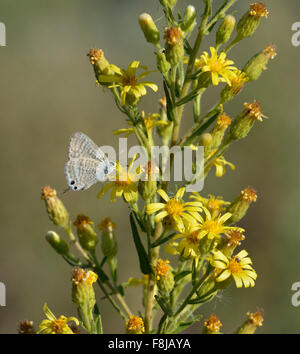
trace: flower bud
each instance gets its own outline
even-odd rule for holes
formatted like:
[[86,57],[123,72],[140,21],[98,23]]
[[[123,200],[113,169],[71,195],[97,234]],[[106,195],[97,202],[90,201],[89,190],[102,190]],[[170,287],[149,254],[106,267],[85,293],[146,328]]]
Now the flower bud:
[[248,187],[241,191],[241,193],[230,205],[226,211],[232,214],[231,218],[226,222],[229,224],[236,223],[240,221],[246,214],[248,210],[251,203],[256,202],[257,198],[257,196],[256,191],[252,188]]
[[170,6],[168,7],[173,8],[176,4],[178,0],[166,0],[166,3]]
[[267,65],[270,59],[274,59],[276,55],[277,55],[275,46],[269,45],[261,52],[257,54],[252,58],[250,59],[243,69],[243,70],[251,82],[252,81],[257,80],[261,75],[263,71],[267,69]]
[[92,220],[88,217],[84,215],[81,214],[77,216],[77,217],[73,224],[76,227],[80,245],[86,250],[90,251],[94,250],[98,242],[98,238],[95,229],[94,229]]
[[[115,75],[115,72],[111,69],[111,65],[110,64],[105,57],[103,51],[100,49],[91,49],[87,55],[89,57],[90,61],[90,62],[93,66],[96,79],[98,81],[99,75]],[[99,82],[102,85],[107,86],[111,85],[111,83],[103,82]]]
[[261,21],[262,17],[268,17],[268,12],[264,4],[260,2],[259,3],[255,3],[250,5],[250,9],[240,20],[237,25],[237,29],[236,29],[238,34],[237,38],[240,40],[244,39],[244,38],[252,36],[258,27]]
[[158,259],[156,265],[155,269],[155,273],[157,281],[157,284],[159,289],[162,294],[167,295],[171,292],[174,286],[174,277],[171,268],[168,264],[170,263],[168,260],[164,261],[162,259]]
[[72,301],[80,307],[87,307],[88,312],[92,311],[96,302],[95,299],[95,293],[93,287],[93,283],[97,281],[98,275],[91,271],[86,272],[80,268],[75,268],[73,272],[72,279]]
[[46,235],[46,239],[56,252],[61,255],[68,255],[69,251],[69,247],[68,245],[56,232],[52,231],[48,231]]
[[226,234],[225,233],[226,237],[223,241],[222,245],[220,246],[220,250],[227,258],[231,257],[235,248],[241,245],[241,243],[245,238],[241,231],[235,230],[230,230]]
[[194,29],[197,23],[196,20],[196,11],[194,6],[190,5],[186,8],[184,15],[183,22],[181,26],[181,28],[184,32],[186,34],[191,33]]
[[49,186],[46,186],[42,188],[41,200],[42,198],[45,202],[46,207],[48,215],[51,221],[56,225],[61,227],[65,229],[68,228],[69,224],[69,215],[60,199],[57,196],[57,195],[56,191]]
[[200,144],[202,146],[210,146],[213,140],[213,138],[211,134],[209,133],[203,133],[200,137],[199,145]]
[[156,44],[158,43],[160,39],[160,35],[158,30],[152,18],[149,14],[145,13],[144,13],[139,16],[139,23],[142,30],[147,41],[147,42],[151,43]]
[[261,118],[266,118],[261,112],[261,105],[256,100],[252,103],[244,103],[245,108],[243,112],[235,119],[231,126],[230,131],[226,138],[229,141],[245,138],[248,134],[252,128],[256,120],[260,121],[264,120]]
[[19,325],[19,329],[18,333],[21,334],[36,334],[36,332],[33,325],[33,321],[25,320],[23,320]]
[[223,44],[229,41],[230,38],[234,29],[236,22],[236,20],[234,16],[230,15],[226,15],[218,30],[216,34],[216,47],[218,47]]
[[159,125],[157,126],[157,130],[158,134],[162,140],[163,145],[168,145],[172,135],[173,129],[173,122],[169,121],[167,116],[166,107],[166,97],[165,97],[159,100],[159,109],[160,119],[164,122],[169,123],[166,125]]
[[166,56],[167,60],[172,64],[170,65],[176,65],[182,61],[184,57],[184,46],[182,36],[183,38],[183,33],[181,29],[179,27],[173,26],[174,27],[166,28],[165,30],[165,34],[164,38],[166,39],[166,45],[165,43],[166,51]]
[[209,147],[211,150],[216,149],[220,146],[223,139],[226,131],[228,127],[231,123],[231,118],[223,112],[218,118],[217,122],[215,126],[210,133],[212,137],[212,141]]
[[248,312],[247,315],[248,318],[243,324],[237,331],[236,333],[239,334],[254,334],[257,328],[262,326],[264,318],[263,317],[263,310],[259,310],[255,313],[252,313]]
[[115,257],[117,253],[118,249],[117,242],[114,231],[116,227],[116,224],[109,218],[105,218],[101,223],[99,226],[99,229],[102,230],[101,245],[102,251],[104,255],[105,256],[110,259]]
[[220,334],[220,329],[222,326],[222,324],[219,319],[215,314],[211,314],[208,319],[206,319],[204,323],[203,334]]
[[143,319],[137,316],[130,316],[130,317],[126,324],[126,333],[129,334],[143,334],[145,331]]
[[243,88],[244,85],[249,79],[246,74],[243,71],[237,70],[231,78],[231,86],[227,84],[223,89],[221,92],[221,103],[225,103],[231,101],[234,97],[240,93]]
[[157,67],[158,69],[164,76],[167,75],[171,67],[171,64],[167,61],[165,53],[161,52],[163,51],[158,51],[160,52],[156,53],[157,63]]

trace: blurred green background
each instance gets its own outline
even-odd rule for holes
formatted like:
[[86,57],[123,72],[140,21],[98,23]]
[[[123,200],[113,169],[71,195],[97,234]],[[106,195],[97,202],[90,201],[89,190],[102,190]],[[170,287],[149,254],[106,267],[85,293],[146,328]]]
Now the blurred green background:
[[[139,276],[138,264],[129,228],[127,206],[120,201],[110,204],[108,196],[98,201],[96,195],[100,188],[99,184],[85,192],[61,194],[65,187],[64,166],[66,161],[69,136],[76,131],[83,131],[100,145],[118,146],[118,140],[112,133],[113,129],[125,127],[124,118],[114,105],[111,96],[95,86],[94,76],[86,54],[91,47],[102,48],[109,61],[124,67],[135,58],[155,70],[154,48],[145,42],[136,20],[141,12],[150,12],[160,28],[165,26],[158,0],[88,0],[25,0],[0,0],[0,21],[5,23],[7,31],[7,47],[0,47],[1,92],[0,99],[1,119],[0,140],[1,168],[0,281],[5,283],[7,290],[7,307],[0,307],[0,333],[15,333],[20,319],[32,319],[36,326],[43,317],[42,307],[46,301],[55,314],[76,315],[76,309],[71,300],[71,269],[49,246],[43,237],[49,229],[53,229],[40,198],[40,188],[47,183],[56,188],[74,219],[78,213],[88,214],[97,224],[107,215],[116,221],[119,246],[120,279],[125,282],[129,276]],[[300,49],[291,45],[292,24],[300,20],[300,4],[298,0],[265,0],[270,12],[269,18],[263,21],[255,36],[246,40],[229,54],[240,68],[251,56],[271,43],[278,45],[278,54],[259,81],[249,84],[235,101],[224,108],[231,117],[241,111],[243,102],[258,99],[269,119],[256,124],[249,137],[235,145],[225,157],[237,165],[236,171],[229,170],[221,180],[210,174],[203,193],[219,195],[230,201],[245,187],[251,185],[257,189],[259,197],[241,224],[247,231],[244,246],[249,252],[259,276],[255,288],[238,290],[232,287],[203,310],[205,317],[213,311],[222,319],[224,332],[231,332],[245,319],[246,311],[255,311],[257,307],[265,309],[265,321],[260,333],[300,333],[300,308],[291,306],[292,283],[300,280],[300,239],[298,221],[300,206],[299,163],[300,101]],[[105,301],[100,303],[106,333],[122,333],[124,325],[109,304]],[[161,89],[159,94],[149,93],[142,101],[141,107],[147,111],[155,112]],[[128,302],[135,312],[141,309],[139,288],[128,291]],[[191,2],[201,15],[202,2],[178,0],[180,10]],[[215,101],[216,94],[205,96],[204,108],[208,109]],[[246,12],[250,1],[239,1],[234,9]],[[186,110],[185,131],[191,118],[190,110]],[[151,78],[161,85],[158,74],[152,74]],[[206,50],[212,41],[205,41],[201,50]],[[200,333],[200,325],[192,327],[193,333]]]

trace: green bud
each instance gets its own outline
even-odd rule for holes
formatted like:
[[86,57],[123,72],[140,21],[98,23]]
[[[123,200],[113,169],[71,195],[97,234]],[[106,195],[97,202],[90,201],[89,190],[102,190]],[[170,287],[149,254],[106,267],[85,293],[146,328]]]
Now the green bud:
[[97,280],[97,276],[94,272],[90,271],[86,272],[81,268],[77,268],[73,270],[72,283],[72,301],[80,307],[85,313],[89,315],[92,311],[96,302],[95,297],[95,293],[93,287],[93,283]]
[[105,218],[101,223],[99,226],[100,230],[102,230],[101,245],[102,251],[105,256],[110,259],[115,257],[117,253],[118,249],[117,241],[115,236],[115,232],[114,232],[116,225],[110,218]]
[[231,118],[223,112],[218,118],[217,122],[213,129],[212,129],[210,133],[212,137],[212,141],[210,145],[211,150],[216,149],[220,146],[223,139],[226,131],[228,127],[231,123]]
[[164,3],[168,5],[171,9],[175,6],[178,0],[163,0]]
[[156,52],[157,62],[157,67],[158,69],[164,76],[167,75],[171,67],[171,64],[167,61],[165,53],[164,53],[160,51],[157,54]]
[[87,55],[89,57],[90,61],[90,62],[93,66],[96,79],[100,84],[104,86],[108,86],[112,84],[111,83],[101,82],[98,81],[99,75],[115,75],[115,72],[111,69],[111,65],[110,64],[105,57],[103,51],[100,49],[91,49]]
[[169,265],[169,261],[168,260],[164,261],[162,259],[158,259],[155,268],[155,273],[157,281],[157,284],[160,291],[163,295],[167,295],[170,293],[174,286],[174,278],[173,274]]
[[158,30],[152,18],[149,14],[145,13],[144,13],[139,16],[139,23],[142,30],[147,41],[147,42],[151,43],[156,44],[158,43],[160,39],[160,35]]
[[254,334],[258,327],[261,327],[263,323],[264,318],[263,317],[263,310],[259,310],[255,313],[252,313],[248,312],[247,315],[248,318],[237,331],[236,333],[239,334]]
[[262,17],[266,17],[268,16],[268,12],[264,4],[262,3],[255,3],[250,5],[250,9],[240,20],[237,25],[236,29],[238,34],[237,37],[239,40],[252,36],[258,27],[261,21]]
[[55,232],[53,231],[48,231],[46,235],[46,239],[52,247],[58,254],[63,255],[68,255],[69,253],[69,247],[67,243]]
[[98,242],[98,238],[95,229],[94,229],[92,220],[88,217],[84,215],[81,214],[77,216],[77,218],[73,223],[77,230],[77,234],[79,239],[79,242],[83,249],[92,252],[95,248]]
[[166,45],[165,43],[166,51],[166,56],[167,60],[171,63],[171,65],[175,66],[181,62],[183,60],[184,56],[184,45],[182,37],[183,37],[183,33],[181,29],[179,27],[173,26],[174,27],[167,28],[165,29],[165,33]]
[[227,210],[225,211],[232,214],[231,218],[226,222],[229,224],[236,223],[240,221],[246,214],[248,210],[251,203],[256,202],[257,198],[257,196],[256,191],[252,188],[248,187],[241,191],[240,195],[229,205]]
[[56,191],[49,186],[46,186],[42,188],[41,200],[42,198],[45,202],[47,212],[50,219],[54,224],[61,227],[65,229],[68,228],[69,224],[69,215],[65,207],[61,201],[57,196],[57,195]]
[[202,146],[210,146],[211,142],[212,144],[213,139],[211,134],[209,133],[205,133],[201,135],[200,138],[199,144]]
[[191,33],[194,29],[196,25],[196,11],[194,6],[190,5],[186,8],[184,15],[183,22],[181,26],[181,28],[187,35],[187,33]]
[[267,69],[267,65],[270,59],[271,59],[275,58],[276,54],[276,49],[275,47],[270,45],[266,47],[263,51],[257,54],[248,61],[248,62],[243,69],[243,70],[251,82],[252,81],[257,80],[261,75],[263,71]]
[[216,34],[216,47],[218,47],[223,44],[229,41],[230,38],[234,29],[236,22],[236,21],[235,17],[231,15],[227,15],[224,19],[219,28]]
[[262,118],[265,117],[261,112],[261,105],[256,101],[250,104],[244,103],[245,109],[234,121],[231,126],[230,132],[226,137],[226,143],[229,143],[231,141],[244,138],[246,137],[252,128],[256,120],[262,121]]

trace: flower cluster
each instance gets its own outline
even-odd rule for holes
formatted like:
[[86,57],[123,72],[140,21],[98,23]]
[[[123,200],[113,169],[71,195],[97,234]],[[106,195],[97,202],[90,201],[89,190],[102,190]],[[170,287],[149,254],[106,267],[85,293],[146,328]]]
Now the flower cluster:
[[[42,195],[49,218],[68,238],[71,245],[60,234],[50,230],[45,237],[53,249],[73,267],[72,280],[72,300],[76,306],[79,318],[61,316],[57,319],[45,304],[44,309],[46,318],[40,324],[40,333],[78,333],[78,329],[67,324],[72,321],[89,333],[103,333],[102,322],[94,287],[99,286],[104,296],[121,317],[127,334],[158,333],[178,333],[201,320],[202,315],[197,312],[200,306],[211,300],[232,284],[239,288],[251,288],[255,286],[257,275],[247,251],[238,249],[245,239],[245,229],[239,226],[240,220],[246,216],[249,208],[257,199],[257,192],[251,187],[244,188],[233,200],[210,194],[206,195],[195,191],[188,194],[194,184],[208,178],[214,166],[216,177],[223,177],[228,166],[233,171],[237,167],[225,159],[225,155],[235,143],[248,136],[253,127],[265,119],[260,102],[248,100],[235,118],[226,104],[234,99],[250,81],[258,80],[277,53],[273,44],[251,55],[247,63],[240,67],[238,61],[231,60],[231,50],[251,37],[269,13],[262,2],[252,3],[238,22],[230,9],[236,0],[224,2],[219,9],[211,0],[203,0],[204,6],[199,15],[193,6],[188,6],[182,14],[175,15],[176,0],[159,0],[167,24],[161,34],[150,14],[144,13],[139,16],[138,22],[146,41],[155,47],[155,60],[157,71],[161,76],[163,97],[159,97],[159,106],[147,113],[139,106],[148,93],[147,87],[158,93],[158,84],[143,79],[152,73],[137,60],[131,61],[125,70],[108,61],[101,49],[90,49],[88,56],[97,82],[103,89],[103,95],[109,92],[126,121],[122,128],[114,130],[114,135],[125,134],[134,136],[149,158],[147,163],[137,164],[137,154],[126,167],[116,162],[115,178],[109,177],[98,194],[99,202],[105,204],[103,196],[110,191],[110,202],[122,201],[128,207],[130,231],[122,230],[122,237],[132,237],[137,254],[140,274],[136,277],[130,276],[126,282],[120,281],[118,271],[118,230],[115,223],[109,218],[104,218],[97,229],[90,217],[80,213],[72,224],[67,210],[54,189],[48,186],[42,188]],[[152,162],[152,148],[158,146],[164,148],[190,149],[204,152],[204,167],[201,175],[196,174],[193,181],[182,180],[179,185],[164,180],[162,175],[168,162],[172,170],[176,163],[174,156],[166,157],[163,153],[160,161]],[[248,313],[246,322],[240,326],[236,333],[253,333],[263,323],[263,313],[260,309],[255,314]],[[143,309],[132,311],[125,300],[128,287],[142,287]],[[213,334],[220,333],[222,324],[217,315],[212,314],[203,323],[203,333]],[[206,112],[202,112],[202,103],[208,90],[217,94],[217,103]],[[204,36],[214,37],[213,26],[217,27],[214,44],[209,49],[202,47]],[[24,320],[20,326],[20,333],[30,333],[35,332],[32,322]],[[181,135],[181,125],[183,117],[189,129]],[[193,109],[189,118],[190,111],[183,108],[192,103]],[[170,260],[164,258],[161,252],[170,253]],[[195,32],[195,43],[190,39]],[[154,321],[156,315],[161,317],[158,321]]]

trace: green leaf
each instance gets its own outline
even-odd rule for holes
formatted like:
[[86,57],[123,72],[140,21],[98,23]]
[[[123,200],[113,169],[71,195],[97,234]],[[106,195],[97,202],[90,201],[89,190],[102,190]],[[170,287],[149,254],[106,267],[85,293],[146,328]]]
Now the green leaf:
[[189,321],[183,322],[181,322],[177,328],[173,331],[172,330],[172,334],[177,334],[181,332],[189,327],[195,323],[200,321],[202,319],[203,315],[199,315]]
[[151,248],[157,247],[158,246],[168,241],[175,236],[176,232],[173,233],[165,237],[163,235],[156,240],[151,246]]
[[153,273],[153,271],[148,259],[148,257],[144,247],[142,243],[135,223],[134,218],[132,212],[130,215],[130,222],[134,241],[137,251],[140,265],[140,269],[143,274],[149,274]]
[[169,305],[166,303],[165,299],[162,298],[157,295],[155,295],[155,298],[157,302],[161,308],[163,312],[169,316],[172,316],[173,314],[170,308],[169,309]]
[[183,271],[177,274],[176,275],[174,278],[175,282],[177,282],[181,279],[185,277],[190,274],[191,274],[191,271],[186,270],[188,271]]
[[95,304],[94,309],[94,328],[95,334],[103,334],[103,329],[101,317],[99,309],[97,305],[98,304]]
[[179,100],[175,103],[176,106],[180,106],[187,103],[191,101],[196,97],[198,96],[200,92],[198,92],[202,89],[195,89],[193,90],[187,95],[181,99]]
[[166,81],[163,82],[163,83],[165,95],[166,97],[166,108],[168,120],[172,121],[176,120],[175,119],[173,111],[173,104],[171,99],[169,93],[168,87]]
[[197,279],[197,270],[196,263],[195,259],[193,259],[192,270],[192,285],[194,286],[197,280],[196,277]]

